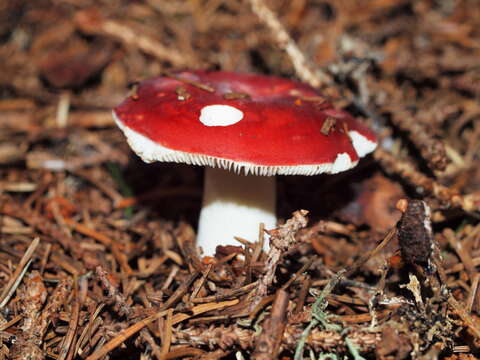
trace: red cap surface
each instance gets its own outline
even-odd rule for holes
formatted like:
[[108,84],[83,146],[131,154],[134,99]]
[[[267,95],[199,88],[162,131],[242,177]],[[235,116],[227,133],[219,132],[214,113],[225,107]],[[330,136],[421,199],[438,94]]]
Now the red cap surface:
[[304,84],[286,79],[270,76],[230,72],[186,71],[177,73],[170,77],[160,77],[141,82],[135,93],[114,109],[114,117],[126,135],[131,146],[145,161],[171,161],[231,168],[264,175],[285,174],[300,174],[311,175],[324,172],[334,173],[346,170],[356,165],[358,158],[374,150],[376,143],[375,134],[344,111],[335,109],[314,89]]

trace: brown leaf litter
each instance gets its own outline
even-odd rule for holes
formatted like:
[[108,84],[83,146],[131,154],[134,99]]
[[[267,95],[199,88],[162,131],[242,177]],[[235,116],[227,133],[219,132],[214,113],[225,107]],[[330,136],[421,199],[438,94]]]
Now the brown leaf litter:
[[[348,1],[278,0],[119,1],[113,2],[50,0],[31,2],[20,0],[0,3],[0,259],[0,359],[215,359],[228,358],[288,359],[342,357],[390,359],[472,359],[480,357],[479,287],[480,245],[480,110],[479,95],[480,7],[473,1],[354,0]],[[303,100],[345,108],[376,131],[381,142],[377,151],[348,173],[327,177],[279,178],[278,209],[282,221],[276,229],[260,229],[260,239],[238,239],[240,246],[220,248],[215,258],[199,258],[195,246],[195,220],[200,206],[201,170],[168,164],[146,166],[130,153],[119,130],[114,125],[110,110],[129,94],[135,96],[135,84],[143,79],[187,68],[202,68],[275,74],[301,80],[319,88],[323,96]],[[262,252],[261,241],[271,241],[269,253]],[[336,123],[331,119],[322,131],[328,134]],[[177,96],[187,99],[190,94],[179,86]],[[245,99],[246,93],[231,93],[230,99]]]

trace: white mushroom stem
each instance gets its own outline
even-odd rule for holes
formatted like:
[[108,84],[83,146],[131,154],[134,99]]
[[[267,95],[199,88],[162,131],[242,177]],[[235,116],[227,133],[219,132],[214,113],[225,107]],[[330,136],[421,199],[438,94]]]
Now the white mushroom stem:
[[200,214],[197,239],[197,246],[202,247],[204,256],[214,256],[217,245],[231,245],[240,246],[239,242],[234,239],[235,236],[243,238],[252,242],[258,241],[259,229],[259,224],[264,223],[266,229],[273,229],[276,224],[276,217],[275,210],[276,200],[275,177],[271,176],[242,175],[217,168],[205,167],[204,193],[202,209]]

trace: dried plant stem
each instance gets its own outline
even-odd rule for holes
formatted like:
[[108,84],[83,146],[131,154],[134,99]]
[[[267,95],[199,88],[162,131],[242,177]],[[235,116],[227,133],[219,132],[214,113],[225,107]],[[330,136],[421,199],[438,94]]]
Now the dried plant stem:
[[67,359],[71,360],[74,356],[72,349],[75,349],[76,342],[75,337],[77,330],[79,318],[80,308],[80,304],[76,296],[72,307],[72,311],[71,318],[66,336],[61,350],[59,355],[57,359],[62,360]]
[[[0,332],[4,332],[4,331],[12,326],[18,322],[23,319],[23,315],[17,315],[9,321],[5,323],[0,325]],[[13,337],[13,334],[12,335]]]
[[165,302],[162,306],[161,305],[160,311],[169,309],[172,306],[177,302],[180,301],[183,296],[189,291],[190,287],[199,274],[198,272],[193,272],[182,284]]
[[221,301],[226,299],[238,297],[243,295],[258,287],[258,282],[256,281],[242,287],[229,290],[219,294],[202,297],[193,298],[191,303],[201,303],[217,301]]
[[29,246],[21,260],[14,273],[7,284],[4,288],[0,296],[0,309],[4,307],[8,302],[10,298],[13,294],[26,272],[32,260],[33,255],[40,242],[40,238],[35,238]]
[[91,339],[92,335],[95,331],[96,326],[99,326],[103,320],[99,317],[100,312],[102,311],[105,306],[105,303],[100,303],[97,307],[93,313],[90,316],[88,324],[85,326],[77,341],[77,345],[76,347],[75,354],[78,354],[80,356],[85,353],[85,348],[89,348],[87,344]]
[[168,308],[165,324],[164,335],[162,341],[162,347],[161,349],[162,359],[165,359],[166,354],[169,352],[171,344],[172,338],[172,328],[173,314],[173,310],[171,307],[169,310]]
[[99,34],[112,37],[119,40],[128,47],[137,48],[148,54],[153,56],[161,60],[166,60],[179,67],[187,67],[193,65],[188,57],[184,56],[174,49],[168,48],[155,39],[143,34],[138,30],[114,20],[104,19],[99,12],[92,10],[86,10],[78,13],[75,18],[76,23],[79,28],[86,33],[91,34]]
[[252,355],[254,359],[265,360],[278,358],[277,357],[278,352],[286,324],[286,316],[289,297],[287,292],[281,289],[277,293],[269,318],[264,322],[262,331],[255,342],[255,349],[253,355]]
[[445,170],[448,164],[444,143],[440,140],[434,137],[425,125],[416,117],[406,110],[399,106],[397,108],[391,109],[393,114],[391,120],[396,127],[408,133],[408,137],[420,151],[423,158],[427,160],[428,166],[433,170],[437,170],[441,171]]
[[111,245],[113,241],[108,237],[107,236],[102,234],[97,231],[79,223],[78,223],[71,219],[65,217],[64,221],[67,225],[71,227],[76,231],[82,234],[90,237],[94,239],[107,246]]
[[412,165],[407,162],[397,158],[388,151],[381,149],[377,149],[374,154],[375,159],[379,161],[386,171],[398,174],[406,180],[417,187],[422,189],[427,193],[432,195],[446,205],[462,208],[465,212],[471,212],[480,211],[480,193],[474,193],[466,195],[461,195],[454,191],[440,184],[416,170]]
[[[207,329],[193,327],[189,328],[174,329],[174,335],[178,344],[187,344],[191,346],[204,346],[226,348],[232,348],[233,343],[242,349],[246,350],[254,348],[255,331],[235,325],[228,326],[211,327]],[[333,351],[340,353],[346,350],[346,345],[344,339],[344,334],[319,328],[313,329],[306,341],[307,345],[316,351]],[[381,340],[381,332],[366,331],[356,326],[352,326],[344,330],[348,337],[357,347],[360,352],[365,353],[374,350]],[[284,331],[281,343],[282,350],[294,350],[301,335],[302,331],[301,327],[297,324],[287,324]]]
[[151,353],[154,355],[157,360],[162,360],[162,355],[161,350],[153,337],[147,328],[145,328],[140,331],[141,336],[145,342],[149,344],[151,349]]
[[87,357],[87,360],[97,360],[102,358],[117,347],[126,340],[142,329],[149,324],[158,319],[166,315],[167,311],[162,311],[148,317],[144,319],[139,321],[128,328],[124,330],[111,340],[102,347]]
[[278,46],[285,51],[291,60],[296,73],[301,80],[317,88],[325,84],[329,84],[331,82],[329,77],[324,73],[318,70],[313,71],[313,67],[307,60],[304,55],[278,18],[275,13],[268,8],[263,0],[248,0],[251,6],[253,11],[259,18],[270,30]]

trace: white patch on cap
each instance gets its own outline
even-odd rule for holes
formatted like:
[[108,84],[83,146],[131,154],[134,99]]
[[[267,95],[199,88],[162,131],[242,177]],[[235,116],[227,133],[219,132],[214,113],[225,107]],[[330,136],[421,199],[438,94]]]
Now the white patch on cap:
[[209,105],[202,108],[199,119],[204,125],[209,126],[227,126],[232,125],[242,120],[243,116],[244,115],[242,111],[232,106],[216,104],[217,105]]
[[331,173],[337,173],[345,171],[350,169],[354,166],[348,153],[341,153],[339,154],[338,154],[332,166]]
[[374,151],[377,146],[376,142],[371,141],[364,136],[358,132],[354,130],[350,131],[349,130],[350,139],[351,137],[352,144],[359,157],[362,157]]

